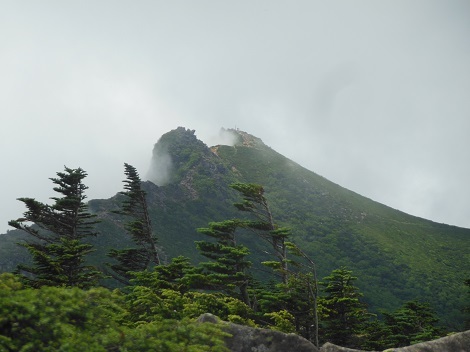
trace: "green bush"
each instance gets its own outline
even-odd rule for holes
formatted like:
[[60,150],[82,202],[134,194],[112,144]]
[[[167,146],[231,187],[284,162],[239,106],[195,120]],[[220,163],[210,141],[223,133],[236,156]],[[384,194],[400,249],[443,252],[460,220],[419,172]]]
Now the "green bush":
[[[185,351],[189,352],[210,351],[227,351],[224,344],[224,338],[230,335],[223,331],[223,325],[196,322],[184,316],[184,307],[191,307],[190,298],[175,291],[165,290],[161,297],[152,294],[151,290],[143,287],[138,287],[125,299],[121,293],[103,288],[84,290],[77,288],[45,287],[37,289],[22,287],[18,277],[12,274],[0,274],[0,351],[159,351]],[[145,309],[149,310],[147,315],[142,314]],[[179,320],[173,319],[172,315],[176,316]],[[194,304],[200,304],[199,299]],[[176,309],[181,309],[178,315]]]

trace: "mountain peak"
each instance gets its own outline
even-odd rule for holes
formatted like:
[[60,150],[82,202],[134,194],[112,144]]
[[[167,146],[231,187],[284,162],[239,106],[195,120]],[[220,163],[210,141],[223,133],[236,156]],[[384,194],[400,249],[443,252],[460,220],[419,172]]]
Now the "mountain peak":
[[208,152],[207,146],[195,136],[195,130],[187,129],[183,127],[178,128],[162,135],[154,146],[150,168],[147,174],[147,179],[158,185],[164,185],[168,183],[173,175],[183,164],[187,163],[193,154],[201,153],[203,154]]
[[228,133],[234,136],[234,141],[233,145],[236,146],[241,146],[257,148],[258,147],[266,147],[266,146],[261,139],[248,133],[237,128],[230,128],[228,129],[222,129],[223,134],[224,133]]
[[220,173],[224,174],[226,170],[222,162],[214,152],[203,142],[196,137],[195,131],[182,127],[177,128],[161,136],[157,143],[154,145],[151,163],[147,176],[148,180],[160,186],[168,184],[181,184],[190,189],[192,194],[197,193],[192,184],[200,175],[214,179],[219,178],[216,174]]

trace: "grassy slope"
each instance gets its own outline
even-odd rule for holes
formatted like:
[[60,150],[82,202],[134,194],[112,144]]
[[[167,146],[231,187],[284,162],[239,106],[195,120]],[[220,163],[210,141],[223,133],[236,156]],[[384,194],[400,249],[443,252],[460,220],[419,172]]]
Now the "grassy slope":
[[459,330],[463,318],[459,311],[467,292],[462,282],[469,276],[469,264],[470,230],[436,223],[409,215],[380,204],[341,187],[287,159],[266,146],[260,145],[256,147],[218,147],[218,154],[237,169],[243,181],[263,184],[278,222],[293,228],[295,241],[316,261],[321,275],[326,275],[329,271],[342,265],[352,268],[359,279],[358,283],[372,308],[395,309],[405,300],[420,299],[431,302],[446,324]]

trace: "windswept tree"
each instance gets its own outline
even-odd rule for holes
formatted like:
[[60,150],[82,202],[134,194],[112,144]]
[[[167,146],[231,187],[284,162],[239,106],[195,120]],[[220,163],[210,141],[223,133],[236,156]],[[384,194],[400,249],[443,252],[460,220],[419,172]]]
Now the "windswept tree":
[[[299,269],[290,275],[288,284],[286,287],[288,293],[297,294],[299,297],[297,304],[305,307],[295,309],[292,313],[296,321],[296,327],[297,331],[301,331],[302,336],[313,342],[319,348],[319,334],[318,303],[318,282],[315,262],[293,242],[284,242],[289,252],[289,253],[297,257],[297,260],[289,260],[290,266]],[[300,297],[297,292],[304,290]]]
[[262,238],[270,244],[273,253],[276,258],[276,262],[266,262],[267,265],[272,267],[281,273],[282,282],[287,285],[288,277],[288,264],[286,240],[290,234],[290,230],[286,228],[280,227],[275,223],[267,200],[264,195],[264,189],[261,185],[249,183],[235,183],[230,186],[242,195],[242,201],[234,204],[238,210],[251,214],[252,218],[243,222],[244,227],[254,231]]
[[[205,271],[205,275],[201,275],[199,281],[206,284],[205,288],[218,289],[232,295],[236,293],[244,302],[260,314],[265,314],[275,327],[287,332],[292,328],[298,333],[318,345],[317,282],[315,264],[302,250],[293,243],[287,241],[290,235],[290,230],[279,226],[275,223],[267,200],[264,195],[264,189],[261,185],[246,183],[235,183],[230,186],[241,194],[242,200],[234,204],[237,209],[247,213],[247,219],[236,219],[209,223],[209,227],[198,229],[198,232],[211,236],[213,241],[201,241],[195,242],[200,253],[212,261],[200,263]],[[265,247],[267,253],[273,256],[272,260],[264,261],[262,264],[273,269],[280,274],[281,282],[269,288],[256,287],[246,271],[252,265],[246,258],[249,253],[248,248],[239,242],[236,233],[240,230],[250,230],[270,245]],[[288,259],[288,254],[297,259]]]
[[247,246],[237,243],[235,232],[240,225],[240,220],[228,220],[220,222],[211,222],[207,228],[199,228],[197,232],[207,235],[216,241],[196,241],[196,246],[202,255],[212,260],[211,261],[199,263],[206,270],[205,281],[207,288],[222,290],[230,295],[238,295],[244,303],[250,306],[250,300],[248,290],[250,279],[247,269],[251,266],[251,262],[246,258],[249,253]]
[[19,198],[26,206],[28,210],[24,213],[23,217],[9,222],[10,226],[26,232],[31,235],[31,239],[19,245],[26,247],[32,257],[32,265],[18,265],[18,272],[22,274],[26,282],[33,287],[50,286],[58,286],[88,288],[96,285],[98,280],[103,275],[95,268],[85,264],[85,256],[94,250],[92,245],[86,242],[87,237],[97,236],[93,229],[97,222],[94,216],[87,211],[87,206],[84,202],[86,198],[85,191],[88,187],[84,185],[82,181],[88,174],[80,168],[74,169],[65,167],[65,171],[57,173],[58,178],[51,178],[52,182],[57,186],[52,189],[62,195],[58,197],[51,197],[54,203],[50,205],[39,202],[32,198]]
[[124,191],[119,193],[125,197],[120,210],[114,212],[129,218],[125,228],[129,234],[135,246],[134,248],[116,249],[109,250],[108,256],[116,260],[115,264],[108,264],[113,271],[113,276],[122,283],[127,284],[132,276],[129,272],[142,271],[148,269],[153,266],[160,265],[161,261],[157,244],[157,239],[153,232],[146,199],[146,192],[141,188],[142,183],[136,168],[129,164],[125,163],[125,175],[128,177],[124,181]]

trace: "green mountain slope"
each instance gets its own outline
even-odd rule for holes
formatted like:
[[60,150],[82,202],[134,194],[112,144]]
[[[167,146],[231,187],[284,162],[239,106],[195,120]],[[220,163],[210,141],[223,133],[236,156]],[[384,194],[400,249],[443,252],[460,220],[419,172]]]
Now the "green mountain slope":
[[[470,230],[436,223],[409,215],[380,204],[341,187],[291,161],[268,147],[259,139],[241,131],[231,130],[237,141],[234,146],[221,145],[210,148],[196,138],[194,132],[181,127],[162,136],[154,148],[154,156],[149,175],[156,183],[166,182],[162,187],[150,182],[144,182],[154,229],[168,258],[180,255],[190,256],[195,263],[200,259],[193,242],[202,238],[195,228],[206,226],[208,222],[243,216],[232,205],[239,197],[228,185],[237,181],[263,184],[277,224],[292,228],[293,240],[316,262],[320,277],[326,276],[332,270],[344,265],[352,269],[359,278],[358,285],[364,293],[370,309],[374,311],[396,309],[406,300],[417,299],[430,302],[439,314],[443,323],[455,330],[462,329],[463,317],[460,312],[466,296],[464,280],[470,276]],[[101,235],[93,240],[97,250],[91,260],[102,266],[109,248],[124,247],[128,243],[122,229],[123,219],[109,212],[118,208],[120,195],[108,199],[89,201],[90,208],[103,220],[99,227]],[[18,233],[11,230],[7,235],[0,236],[0,254],[2,258],[2,270],[11,270],[16,258],[24,259],[24,255],[15,250],[15,258],[8,254]],[[265,259],[263,243],[248,235],[244,240],[252,251],[253,263]]]

